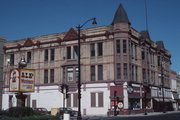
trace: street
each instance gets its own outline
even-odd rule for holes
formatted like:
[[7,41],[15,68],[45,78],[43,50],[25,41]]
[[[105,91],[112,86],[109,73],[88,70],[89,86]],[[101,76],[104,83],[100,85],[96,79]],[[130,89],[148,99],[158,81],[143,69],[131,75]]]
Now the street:
[[156,115],[150,115],[144,116],[146,115],[141,115],[137,116],[139,115],[131,116],[132,115],[128,116],[117,116],[113,117],[115,116],[107,117],[88,117],[82,119],[85,120],[180,120],[180,112],[175,112],[177,113],[168,113]]

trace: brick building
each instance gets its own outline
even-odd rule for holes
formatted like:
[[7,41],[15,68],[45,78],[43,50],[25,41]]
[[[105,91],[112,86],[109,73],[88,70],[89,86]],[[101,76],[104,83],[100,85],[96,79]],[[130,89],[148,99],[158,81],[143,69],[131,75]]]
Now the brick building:
[[[82,84],[81,88],[82,96],[81,102],[82,104],[81,111],[83,115],[106,115],[109,110],[112,113],[114,109],[114,105],[117,105],[117,112],[120,114],[127,114],[144,112],[144,107],[149,111],[157,111],[162,110],[162,93],[164,92],[165,103],[168,105],[171,99],[171,94],[169,74],[170,68],[170,53],[166,50],[162,41],[155,42],[151,40],[149,33],[145,30],[140,32],[132,28],[126,12],[121,4],[120,5],[115,14],[112,24],[106,26],[87,29],[81,31],[81,78]],[[63,106],[63,95],[61,92],[61,84],[66,83],[69,87],[69,97],[66,102],[66,106],[75,109],[78,107],[77,83],[78,67],[78,48],[77,39],[78,37],[77,32],[74,28],[70,28],[68,32],[24,39],[5,43],[4,48],[4,76],[5,84],[3,98],[3,108],[5,109],[9,107],[17,105],[15,94],[9,91],[9,73],[10,69],[17,68],[21,58],[25,58],[27,62],[27,68],[31,69],[35,69],[36,74],[35,78],[35,92],[29,93],[24,93],[28,96],[26,100],[26,105],[33,107],[44,107],[48,109],[55,108]],[[8,63],[7,60],[11,60]]]

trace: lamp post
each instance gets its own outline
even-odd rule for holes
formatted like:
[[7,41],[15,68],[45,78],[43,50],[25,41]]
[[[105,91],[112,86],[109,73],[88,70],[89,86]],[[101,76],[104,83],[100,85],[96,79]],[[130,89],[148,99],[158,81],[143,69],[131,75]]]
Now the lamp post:
[[[19,99],[20,104],[17,106],[21,107],[24,107],[25,105],[25,100],[27,96],[22,94],[24,93],[22,92],[18,92],[17,96],[16,94],[17,99]],[[18,68],[21,69],[22,69],[27,66],[27,64],[24,58],[21,58],[20,62],[18,64]]]
[[81,114],[81,73],[80,70],[81,72],[80,61],[81,57],[80,54],[81,56],[80,51],[81,53],[80,46],[80,41],[81,37],[80,36],[81,28],[90,21],[93,21],[92,24],[95,25],[97,24],[96,19],[97,18],[92,18],[86,21],[81,25],[80,24],[76,27],[78,30],[78,54],[79,52],[78,59],[78,114],[77,119],[80,120],[82,119]]

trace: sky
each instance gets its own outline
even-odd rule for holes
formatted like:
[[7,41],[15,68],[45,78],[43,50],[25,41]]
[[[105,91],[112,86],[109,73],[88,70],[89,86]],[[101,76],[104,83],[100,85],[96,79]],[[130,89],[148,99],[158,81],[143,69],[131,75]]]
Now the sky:
[[[0,0],[0,36],[6,38],[7,42],[8,41],[18,40],[26,38],[52,34],[66,32],[67,32],[72,26],[75,30],[78,25],[83,23],[87,20],[91,18],[96,17],[97,21],[97,27],[102,26],[111,25],[115,12],[121,2],[126,11],[132,27],[139,31],[146,29],[145,4],[145,0]],[[150,34],[151,40],[156,41],[162,40],[164,43],[166,49],[170,52],[172,57],[171,60],[172,64],[171,69],[179,73],[180,69],[180,22],[180,6],[180,0],[147,0],[147,13],[148,29]],[[90,28],[92,25],[88,24],[83,28]]]

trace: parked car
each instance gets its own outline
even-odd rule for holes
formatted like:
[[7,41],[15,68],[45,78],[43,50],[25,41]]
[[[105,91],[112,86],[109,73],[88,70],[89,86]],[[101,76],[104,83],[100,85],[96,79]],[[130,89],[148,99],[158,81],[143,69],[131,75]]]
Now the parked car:
[[33,110],[35,113],[46,114],[50,114],[50,112],[45,108],[33,108]]
[[79,113],[71,108],[59,108],[59,110],[57,114],[57,116],[63,116],[64,112],[66,112],[70,114],[70,116],[77,116],[78,114]]

